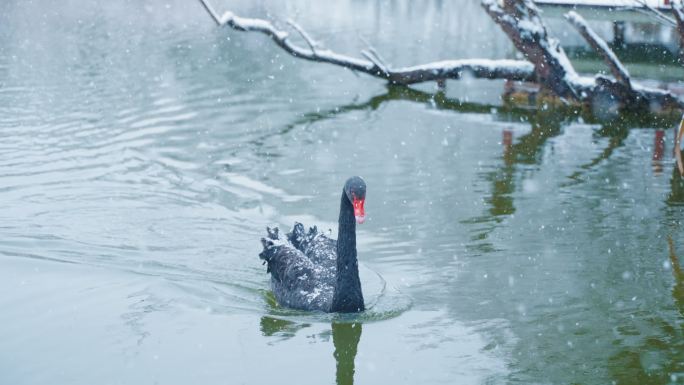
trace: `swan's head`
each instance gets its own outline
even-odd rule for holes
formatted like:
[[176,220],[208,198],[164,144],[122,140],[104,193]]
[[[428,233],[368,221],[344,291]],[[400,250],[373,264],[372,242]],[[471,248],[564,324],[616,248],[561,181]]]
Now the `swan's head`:
[[364,180],[358,176],[354,176],[347,180],[344,187],[344,192],[354,208],[354,215],[357,223],[362,224],[365,220],[365,213],[364,206],[366,194],[366,185]]

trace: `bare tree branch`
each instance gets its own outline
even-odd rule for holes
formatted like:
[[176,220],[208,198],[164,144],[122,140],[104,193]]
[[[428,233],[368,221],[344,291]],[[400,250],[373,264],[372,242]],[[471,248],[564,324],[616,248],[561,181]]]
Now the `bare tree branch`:
[[294,28],[306,42],[308,45],[312,53],[315,54],[317,49],[317,43],[310,37],[306,31],[294,21],[292,20],[287,20],[288,24]]
[[385,60],[376,50],[372,45],[369,45],[367,50],[381,63],[386,67],[388,68],[390,67]]
[[363,35],[359,35],[359,37],[364,43],[367,47],[367,51],[375,57],[374,60],[376,60],[380,62],[384,67],[390,67],[386,62],[382,56],[377,52],[375,48]]
[[504,60],[479,60],[471,59],[436,62],[418,66],[394,69],[387,66],[375,49],[371,47],[364,54],[368,60],[364,60],[322,49],[316,48],[312,38],[300,27],[295,23],[290,23],[293,27],[302,37],[308,45],[309,49],[290,43],[287,32],[279,30],[270,22],[260,19],[239,17],[230,12],[226,12],[220,16],[211,6],[207,0],[200,0],[203,6],[219,26],[228,26],[234,30],[246,32],[252,31],[262,33],[268,36],[281,48],[293,56],[311,61],[328,63],[387,80],[393,84],[408,85],[423,82],[450,79],[459,79],[465,72],[476,78],[522,80],[531,81],[536,79],[533,66],[529,63],[524,61]]
[[[644,0],[633,0],[637,3],[645,10],[653,15],[656,19],[662,23],[673,27],[677,25],[674,19],[666,15],[662,12],[654,7],[650,5]],[[672,2],[672,6],[675,7],[675,2]]]
[[588,25],[582,16],[573,11],[571,11],[564,15],[565,17],[578,31],[594,50],[601,55],[604,61],[609,67],[611,72],[619,84],[620,83],[630,90],[632,89],[630,76],[627,70],[620,61],[605,41],[598,36]]
[[221,25],[220,18],[218,14],[209,3],[208,1],[204,0],[200,0],[201,3],[207,12],[211,15],[214,20],[219,26]]
[[375,67],[380,71],[387,77],[389,77],[389,71],[381,61],[374,55],[370,52],[366,50],[361,50],[361,54],[374,64]]

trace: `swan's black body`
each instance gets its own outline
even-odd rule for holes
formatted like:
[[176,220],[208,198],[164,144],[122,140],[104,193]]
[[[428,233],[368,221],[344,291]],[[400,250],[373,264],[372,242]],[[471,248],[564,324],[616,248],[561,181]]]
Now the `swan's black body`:
[[356,246],[356,223],[354,202],[361,201],[361,213],[365,196],[365,183],[360,177],[352,177],[346,183],[342,194],[339,221],[338,240],[332,239],[319,232],[315,226],[306,233],[302,224],[296,222],[292,231],[283,239],[279,234],[278,229],[268,229],[268,238],[261,239],[264,249],[259,256],[269,265],[267,271],[271,274],[272,290],[278,303],[282,306],[305,310],[315,310],[327,312],[359,312],[364,310],[364,303],[359,276]]

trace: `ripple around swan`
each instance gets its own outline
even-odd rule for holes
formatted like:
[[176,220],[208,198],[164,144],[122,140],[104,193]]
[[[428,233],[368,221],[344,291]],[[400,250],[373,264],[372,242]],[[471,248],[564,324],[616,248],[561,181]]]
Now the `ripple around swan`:
[[294,322],[303,323],[320,322],[325,323],[334,322],[373,322],[391,319],[399,316],[411,308],[412,303],[409,297],[401,293],[395,288],[388,285],[381,275],[360,263],[360,275],[365,299],[366,311],[356,314],[346,314],[313,312],[284,308],[278,305],[273,295],[269,290],[263,289],[261,291],[267,307],[266,311],[270,316]]

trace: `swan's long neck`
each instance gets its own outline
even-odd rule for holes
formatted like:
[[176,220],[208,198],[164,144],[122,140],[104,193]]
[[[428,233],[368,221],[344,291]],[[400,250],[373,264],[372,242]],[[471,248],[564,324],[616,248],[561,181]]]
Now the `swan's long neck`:
[[359,312],[364,310],[364,303],[359,276],[356,246],[356,226],[353,207],[343,190],[341,201],[339,220],[339,229],[337,243],[337,277],[331,311],[336,312]]

